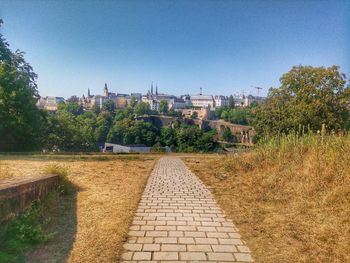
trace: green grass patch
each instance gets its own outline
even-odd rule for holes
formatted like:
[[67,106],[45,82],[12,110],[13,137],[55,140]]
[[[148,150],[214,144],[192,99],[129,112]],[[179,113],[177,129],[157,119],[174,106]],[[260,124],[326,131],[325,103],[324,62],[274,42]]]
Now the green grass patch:
[[55,233],[48,233],[44,230],[50,221],[49,212],[59,201],[59,194],[57,191],[53,191],[42,201],[34,201],[25,212],[20,214],[17,218],[4,224],[0,228],[0,262],[24,262],[24,252],[29,249],[38,245],[46,243]]

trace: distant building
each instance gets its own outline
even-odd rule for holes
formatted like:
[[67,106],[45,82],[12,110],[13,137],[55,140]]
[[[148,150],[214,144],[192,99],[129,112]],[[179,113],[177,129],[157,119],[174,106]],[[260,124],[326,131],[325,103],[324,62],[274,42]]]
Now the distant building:
[[186,104],[185,100],[184,100],[181,98],[173,98],[169,103],[169,109],[182,109],[186,108]]
[[208,108],[208,107],[213,108],[215,105],[215,101],[212,95],[194,95],[190,97],[192,105],[193,106],[195,107]]
[[150,99],[148,102],[150,106],[150,109],[154,111],[159,111],[160,106],[160,102],[159,101],[154,99]]
[[123,153],[147,153],[151,151],[151,147],[148,147],[144,145],[122,145],[109,143],[105,143],[105,145],[103,149],[103,152]]
[[118,97],[119,96],[115,93],[109,92],[106,82],[103,91],[103,95],[91,95],[90,93],[90,89],[88,89],[88,96],[86,97],[83,95],[80,99],[80,103],[83,107],[85,109],[91,109],[95,106],[101,109],[104,103],[108,100],[112,100],[115,104],[116,107],[118,107],[118,101],[117,103]]
[[116,106],[116,108],[124,108],[128,105],[127,104],[128,95],[124,94],[117,94],[115,102]]
[[142,96],[142,94],[140,93],[131,93],[130,96],[130,98],[134,98],[137,102],[141,102]]
[[216,95],[215,97],[214,95],[215,107],[221,107],[228,106],[228,97],[226,96],[220,95]]
[[266,101],[266,97],[262,97],[258,96],[248,95],[249,96],[245,96],[244,101],[244,105],[242,106],[246,107],[250,106],[253,102],[255,102],[259,104],[260,104]]
[[46,97],[40,98],[36,104],[38,108],[53,112],[57,111],[58,107],[58,104],[62,102],[65,102],[65,99],[62,97],[56,97],[48,96]]
[[188,107],[192,106],[191,97],[191,96],[187,94],[188,95],[182,95],[179,97],[185,101],[185,106]]
[[147,93],[147,94],[142,96],[141,101],[149,104],[151,109],[154,110],[159,111],[160,102],[163,100],[167,101],[169,109],[171,108],[178,107],[183,107],[184,101],[181,100],[176,97],[177,96],[171,95],[158,93],[158,86],[156,85],[155,89],[155,93],[154,90],[153,83],[151,84],[151,88]]
[[91,108],[94,106],[95,106],[101,109],[103,105],[109,98],[105,96],[99,95],[95,95],[91,98],[90,102]]
[[240,107],[244,106],[245,102],[245,96],[243,95],[233,95],[234,101],[234,106],[236,107]]

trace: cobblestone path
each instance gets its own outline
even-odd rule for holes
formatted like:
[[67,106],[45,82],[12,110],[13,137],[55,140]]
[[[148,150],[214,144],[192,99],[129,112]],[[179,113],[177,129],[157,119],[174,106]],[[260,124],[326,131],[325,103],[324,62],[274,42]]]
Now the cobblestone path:
[[232,262],[253,262],[248,248],[241,239],[237,229],[231,220],[227,219],[210,192],[204,185],[185,165],[180,159],[172,157],[164,157],[159,160],[152,172],[129,231],[129,237],[124,247],[126,251],[122,256],[123,262]]

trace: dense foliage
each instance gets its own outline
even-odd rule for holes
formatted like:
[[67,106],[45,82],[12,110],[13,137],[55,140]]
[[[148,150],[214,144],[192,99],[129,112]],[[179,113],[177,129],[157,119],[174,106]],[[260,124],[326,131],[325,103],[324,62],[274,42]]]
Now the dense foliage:
[[158,147],[170,146],[175,151],[182,151],[186,152],[203,151],[207,152],[215,149],[216,145],[214,141],[215,131],[203,132],[198,126],[182,126],[175,121],[170,127],[161,127],[143,119],[142,116],[149,112],[149,105],[144,103],[137,103],[124,109],[115,109],[111,107],[108,104],[103,106],[100,112],[96,113],[92,111],[80,112],[78,104],[73,102],[62,103],[55,114],[48,114],[45,132],[45,140],[44,145],[46,150],[53,151],[93,151],[98,150],[97,145],[101,146],[106,142],[126,145],[141,144]]
[[229,106],[227,107],[220,107],[215,109],[215,114],[214,112],[215,117],[235,124],[246,125],[252,125],[254,121],[255,112],[258,105],[254,102],[251,106],[247,107],[235,107],[233,108]]
[[[39,97],[36,82],[37,75],[33,72],[32,68],[25,60],[22,52],[18,51],[13,52],[9,49],[9,45],[0,32],[0,151],[24,151],[40,149],[41,145],[42,133],[43,114],[36,106],[36,100]],[[0,29],[2,22],[0,19]]]
[[283,133],[289,133],[293,131],[317,131],[321,129],[322,124],[325,124],[328,130],[350,129],[349,117],[350,89],[346,84],[346,79],[345,75],[339,72],[339,67],[335,66],[327,68],[321,67],[301,66],[297,66],[292,68],[288,73],[284,74],[280,80],[282,85],[278,88],[271,88],[269,92],[267,102],[258,108],[256,116],[256,129],[260,134],[267,135],[275,135]]

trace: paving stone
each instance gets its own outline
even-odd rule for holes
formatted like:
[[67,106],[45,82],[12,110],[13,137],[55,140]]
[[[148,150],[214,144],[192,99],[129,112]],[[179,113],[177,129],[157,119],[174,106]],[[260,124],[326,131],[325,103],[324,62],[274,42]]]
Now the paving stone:
[[210,245],[202,245],[196,244],[198,245],[187,245],[187,249],[188,251],[203,252],[211,252],[213,251]]
[[186,251],[186,245],[172,244],[163,244],[161,247],[161,251]]
[[137,242],[135,243],[153,243],[153,238],[151,237],[139,237],[138,239],[137,237]]
[[160,244],[144,244],[142,250],[143,251],[160,251]]
[[146,231],[146,237],[166,237],[168,236],[168,232],[166,231]]
[[237,261],[248,262],[253,262],[253,259],[250,254],[246,253],[234,253],[234,255],[237,260]]
[[236,246],[240,253],[241,252],[250,253],[250,250],[247,246],[239,245],[237,246]]
[[122,254],[122,259],[125,260],[131,260],[133,255],[133,252],[126,252]]
[[170,231],[174,231],[176,230],[176,226],[169,226],[165,225],[167,226],[155,226],[155,230],[159,230],[163,231],[161,230]]
[[178,242],[176,237],[158,237],[160,238],[155,238],[155,243],[159,243],[160,244],[164,243],[169,244],[177,244]]
[[185,236],[188,237],[206,237],[206,233],[205,232],[191,231],[187,231],[189,232],[185,232]]
[[152,256],[151,252],[135,252],[132,259],[135,260],[150,260],[151,258],[151,254]]
[[227,219],[210,192],[205,186],[184,164],[180,159],[173,157],[164,157],[159,160],[152,172],[142,196],[129,231],[129,237],[124,247],[126,251],[122,256],[123,262],[147,263],[176,262],[198,262],[253,262],[249,248],[245,246],[237,229],[231,220]]
[[141,227],[140,225],[140,230],[147,231],[152,230],[150,231],[155,230],[155,226],[143,225]]
[[222,239],[220,238],[218,239],[220,244],[228,244],[237,245],[241,245],[243,244],[241,240],[239,239]]
[[142,249],[142,244],[127,244],[129,243],[123,245],[124,249],[131,251],[141,251]]
[[178,260],[178,253],[176,252],[154,252],[153,257],[154,260]]
[[183,260],[206,260],[206,256],[204,252],[180,252],[180,259]]
[[218,240],[215,238],[195,238],[196,245],[197,244],[218,244]]
[[129,231],[129,236],[139,237],[143,237],[145,235],[145,231],[136,231],[133,230]]
[[241,238],[241,235],[238,233],[228,233],[231,238],[233,238],[237,239]]
[[186,231],[196,231],[196,227],[194,226],[177,226],[177,230]]
[[235,256],[234,258],[233,253],[208,253],[208,258],[209,260],[224,261],[231,261],[229,262],[235,261]]
[[219,244],[221,245],[212,245],[213,251],[216,252],[238,252],[237,249],[234,245],[225,245]]
[[182,231],[169,231],[168,234],[169,237],[182,237],[184,236],[184,232]]
[[197,227],[198,231],[209,232],[217,232],[216,228],[214,227],[208,226],[205,226],[201,227]]
[[220,232],[208,232],[207,235],[207,237],[216,238],[229,238],[229,237],[228,233]]
[[184,237],[183,238],[181,237],[178,238],[178,243],[183,244],[195,244],[195,242],[194,238],[190,238]]

